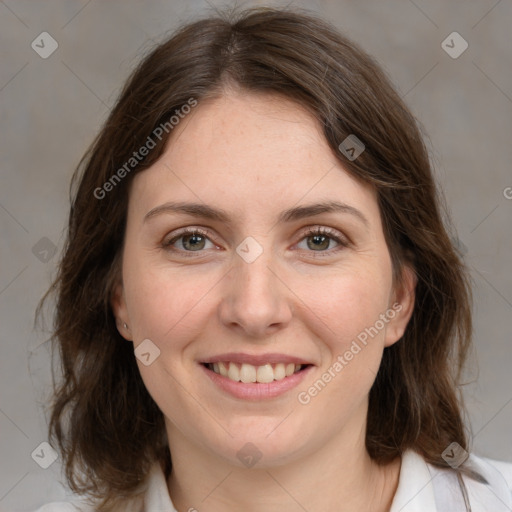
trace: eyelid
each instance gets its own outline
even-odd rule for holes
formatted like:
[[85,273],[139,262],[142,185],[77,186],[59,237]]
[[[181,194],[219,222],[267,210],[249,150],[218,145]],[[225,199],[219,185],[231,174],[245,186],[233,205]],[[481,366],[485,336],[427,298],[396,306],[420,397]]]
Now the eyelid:
[[187,226],[182,228],[181,228],[169,235],[166,236],[161,244],[165,247],[170,246],[174,242],[183,236],[189,234],[198,234],[203,236],[209,239],[213,242],[217,241],[215,235],[211,231],[207,229],[194,226]]
[[341,232],[333,228],[321,225],[314,225],[306,228],[306,231],[301,233],[301,239],[307,236],[312,236],[318,234],[325,235],[330,237],[336,240],[341,244],[347,245],[351,244],[351,240],[347,236]]

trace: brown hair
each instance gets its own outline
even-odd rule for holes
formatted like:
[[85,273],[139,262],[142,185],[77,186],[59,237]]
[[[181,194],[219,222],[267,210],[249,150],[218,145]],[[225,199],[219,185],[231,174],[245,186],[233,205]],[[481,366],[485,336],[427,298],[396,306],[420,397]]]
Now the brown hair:
[[[152,165],[162,153],[170,132],[140,161],[113,183],[112,177],[171,115],[193,98],[197,101],[221,95],[229,85],[242,91],[281,94],[307,108],[320,123],[327,141],[349,173],[375,187],[396,283],[400,282],[403,264],[411,264],[417,275],[415,308],[402,339],[384,351],[382,364],[370,393],[366,440],[367,451],[374,460],[384,465],[411,447],[436,466],[447,467],[440,453],[453,441],[468,449],[458,385],[471,337],[471,294],[466,271],[446,231],[426,149],[416,121],[376,62],[329,24],[307,11],[258,8],[197,21],[184,27],[148,55],[131,75],[105,124],[75,172],[72,185],[78,185],[72,197],[66,246],[53,287],[57,297],[52,340],[59,351],[62,375],[55,388],[49,427],[50,440],[55,440],[61,452],[70,489],[100,500],[99,511],[111,510],[124,497],[134,496],[153,462],[158,459],[169,472],[170,460],[162,413],[148,393],[138,372],[132,345],[121,338],[109,303],[114,285],[119,277],[130,182],[134,175]],[[350,162],[337,147],[351,133],[365,143],[365,152]],[[110,180],[109,193],[98,192]]]

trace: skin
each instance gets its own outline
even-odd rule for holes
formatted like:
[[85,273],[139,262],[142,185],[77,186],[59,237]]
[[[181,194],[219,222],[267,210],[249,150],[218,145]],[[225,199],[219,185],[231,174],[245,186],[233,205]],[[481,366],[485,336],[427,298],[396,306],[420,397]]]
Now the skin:
[[[168,487],[177,510],[240,511],[388,511],[398,482],[400,459],[382,468],[371,461],[364,444],[369,394],[385,348],[401,338],[413,310],[415,281],[411,269],[404,268],[404,284],[398,289],[393,286],[391,261],[383,232],[375,191],[347,173],[328,145],[316,120],[295,102],[273,95],[229,91],[221,98],[201,102],[173,131],[164,155],[150,168],[136,175],[131,185],[121,277],[112,304],[120,333],[136,347],[147,338],[160,349],[160,354],[148,367],[137,360],[144,384],[164,415],[173,464]],[[255,354],[277,352],[301,357],[315,365],[299,386],[276,398],[250,402],[228,396],[212,383],[198,363],[207,357],[228,352]],[[306,406],[298,402],[297,393],[308,389],[351,345],[357,335],[374,324],[396,302],[402,308]],[[341,201],[362,212],[368,223],[347,212],[324,213],[291,222],[278,222],[278,215],[288,208],[330,200]],[[169,211],[143,219],[150,210],[169,201],[199,202],[226,211],[229,223]],[[208,230],[213,236],[199,239],[200,251],[190,250],[190,236],[177,240],[168,248],[162,245],[186,225]],[[311,244],[313,236],[303,234],[308,226],[326,227],[350,242],[345,247],[330,238],[319,248]],[[249,264],[235,250],[248,235],[256,239],[264,252]],[[248,469],[236,455],[248,441],[263,455],[256,465]]]

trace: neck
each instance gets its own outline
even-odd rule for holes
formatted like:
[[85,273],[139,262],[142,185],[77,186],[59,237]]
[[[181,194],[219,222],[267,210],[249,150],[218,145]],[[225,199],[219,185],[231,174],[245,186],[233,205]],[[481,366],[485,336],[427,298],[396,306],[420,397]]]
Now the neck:
[[242,510],[249,512],[292,510],[314,512],[388,512],[397,488],[401,462],[399,458],[385,466],[380,466],[371,460],[365,448],[363,430],[357,441],[345,444],[334,441],[291,463],[269,466],[263,469],[239,467],[222,458],[188,442],[186,438],[173,430],[171,440],[173,467],[168,483],[171,499],[179,512],[191,511],[228,512]]

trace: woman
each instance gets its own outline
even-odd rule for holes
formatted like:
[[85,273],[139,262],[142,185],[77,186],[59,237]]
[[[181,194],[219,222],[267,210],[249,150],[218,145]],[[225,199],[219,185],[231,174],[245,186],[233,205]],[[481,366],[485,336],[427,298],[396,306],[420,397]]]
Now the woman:
[[[61,354],[63,377],[56,389],[49,429],[62,457],[71,490],[88,498],[83,510],[208,511],[405,511],[512,510],[511,465],[486,461],[471,454],[458,384],[471,337],[470,292],[466,271],[445,230],[427,153],[414,119],[374,60],[320,19],[295,10],[255,9],[243,12],[233,21],[213,17],[188,25],[153,51],[131,76],[107,122],[80,166],[69,221],[68,241],[55,285],[57,296],[55,340]],[[66,504],[51,504],[39,510],[67,510]]]

